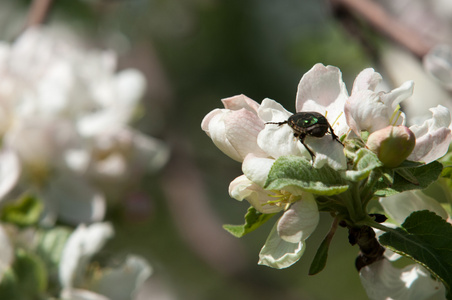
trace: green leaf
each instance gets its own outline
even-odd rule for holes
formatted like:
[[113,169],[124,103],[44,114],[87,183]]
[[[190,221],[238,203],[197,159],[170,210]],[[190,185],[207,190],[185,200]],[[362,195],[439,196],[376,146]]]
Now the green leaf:
[[[389,186],[386,181],[382,177],[377,183],[375,189],[375,196],[380,197],[384,197],[399,193],[404,191],[416,189],[423,189],[429,186],[432,182],[436,181],[441,173],[442,169],[442,164],[436,161],[417,167],[409,168],[405,168],[404,175],[402,176],[397,172],[395,172],[393,184]],[[406,180],[407,176],[410,176],[410,178],[414,178],[417,180],[418,184],[412,182],[412,180]],[[406,174],[408,171],[409,175]]]
[[314,275],[322,271],[326,265],[328,254],[329,247],[331,240],[327,235],[320,245],[311,264],[309,271],[309,275]]
[[19,283],[20,290],[19,291],[22,296],[23,294],[23,299],[32,299],[46,290],[47,284],[47,272],[44,264],[40,258],[34,254],[26,251],[22,249],[17,249],[15,260],[13,265],[13,269]]
[[319,169],[315,168],[304,158],[296,156],[282,156],[276,160],[271,169],[264,187],[269,190],[280,190],[290,186],[294,186],[299,188],[304,191],[319,195],[333,195],[342,193],[348,189],[348,185],[339,172],[336,171],[327,166],[325,166]]
[[349,170],[345,172],[345,178],[352,181],[356,182],[368,177],[370,172],[376,168],[383,166],[382,162],[378,158],[375,153],[365,148],[360,148],[356,153],[354,160],[354,170]]
[[270,219],[274,214],[265,214],[258,212],[255,208],[251,206],[248,210],[245,216],[245,224],[241,225],[231,225],[227,224],[223,225],[223,228],[233,235],[238,238],[242,237],[246,234],[253,231],[258,228]]
[[63,249],[68,238],[72,232],[69,228],[63,227],[54,227],[54,228],[43,230],[38,231],[38,237],[36,249],[36,252],[46,265],[50,273],[51,272],[57,272]]
[[433,275],[442,280],[449,293],[452,285],[452,225],[434,213],[426,210],[414,212],[407,218],[400,228],[387,232],[380,236],[379,241],[385,246],[398,253],[408,257],[419,263],[431,271]]
[[41,201],[37,198],[31,195],[25,195],[13,203],[6,204],[2,209],[0,219],[5,222],[14,224],[20,227],[24,227],[33,225],[37,224],[40,218],[43,209],[43,205]]

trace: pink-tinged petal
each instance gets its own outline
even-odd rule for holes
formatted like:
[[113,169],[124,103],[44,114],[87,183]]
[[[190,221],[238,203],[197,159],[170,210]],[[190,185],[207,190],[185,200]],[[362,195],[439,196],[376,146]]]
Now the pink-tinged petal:
[[409,128],[416,135],[416,145],[411,155],[406,159],[416,161],[422,161],[428,163],[437,159],[446,154],[452,139],[452,135],[449,127],[451,123],[451,117],[448,109],[440,105],[429,110],[432,112],[432,118],[425,121],[421,126],[414,125]]
[[223,104],[226,109],[235,110],[239,110],[243,108],[250,111],[258,113],[257,112],[258,110],[260,105],[258,103],[242,94],[240,95],[239,95],[227,98],[221,100]]
[[[444,299],[446,300],[444,286],[438,281],[434,280],[430,274],[425,269],[418,265],[410,265],[402,269],[395,268],[389,261],[383,259],[361,269],[360,274],[360,278],[363,286],[370,300],[385,300],[389,299],[406,300]],[[431,297],[436,296],[435,299]]]
[[257,156],[253,154],[248,154],[244,160],[242,166],[242,170],[246,177],[255,183],[262,187],[263,187],[266,181],[271,168],[275,160],[271,158],[262,158]]
[[278,234],[276,229],[277,225],[275,224],[264,245],[259,254],[259,265],[265,265],[277,269],[281,269],[289,267],[298,261],[303,254],[305,250],[305,243],[302,241],[295,243],[291,243],[283,240]]
[[226,137],[229,141],[234,149],[241,156],[241,160],[250,153],[254,153],[260,156],[267,156],[265,152],[258,146],[257,139],[258,135],[264,128],[264,124],[257,116],[257,115],[245,109],[241,109],[230,114],[224,120],[226,131]]
[[359,91],[364,90],[369,90],[374,91],[376,87],[382,80],[382,76],[378,73],[372,68],[367,68],[360,72],[356,78],[354,82],[352,90],[352,94]]
[[401,102],[406,99],[410,97],[413,93],[414,86],[414,82],[412,81],[405,81],[400,87],[396,88],[391,91],[390,92],[381,94],[381,101],[390,108],[391,108],[393,112]]
[[312,194],[304,193],[301,200],[294,203],[283,215],[279,220],[277,224],[277,231],[279,235],[284,241],[292,243],[297,243],[306,239],[310,236],[317,226],[319,221],[319,211],[315,200]]
[[[321,64],[317,64],[305,74],[304,74],[298,86],[296,101],[296,112],[305,111],[316,111],[323,113],[322,111],[318,111],[315,106],[311,106],[315,103],[323,107],[328,107],[337,100],[344,101],[348,96],[345,85],[342,80],[342,74],[338,68],[331,66],[325,66]],[[306,102],[311,99],[311,102]]]
[[229,186],[229,193],[231,197],[237,200],[241,201],[245,199],[258,211],[262,213],[269,214],[278,212],[282,210],[282,208],[278,206],[269,204],[269,202],[275,201],[275,198],[271,196],[271,192],[264,189],[255,183],[251,181],[244,175],[238,177],[231,182]]
[[216,109],[209,113],[202,121],[201,127],[212,140],[217,147],[227,155],[237,161],[242,161],[247,154],[253,152],[263,155],[266,154],[257,146],[257,136],[264,126],[263,122],[258,118],[256,114],[243,108],[236,111],[225,109]]
[[420,191],[416,190],[417,191],[408,191],[387,197],[378,199],[380,203],[389,217],[399,224],[402,224],[405,220],[413,211],[428,210],[433,212],[440,216],[447,221],[448,216],[447,212],[439,202],[432,198],[426,195]]

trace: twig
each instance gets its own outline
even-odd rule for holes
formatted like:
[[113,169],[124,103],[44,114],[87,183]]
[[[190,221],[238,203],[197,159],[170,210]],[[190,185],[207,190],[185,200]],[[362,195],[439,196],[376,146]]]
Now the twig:
[[330,0],[334,9],[346,9],[363,18],[376,29],[385,35],[406,48],[421,59],[429,50],[432,46],[419,35],[402,24],[395,19],[389,14],[379,5],[375,2],[370,0]]
[[44,23],[50,9],[52,2],[52,0],[33,0],[28,15],[26,27],[31,27]]

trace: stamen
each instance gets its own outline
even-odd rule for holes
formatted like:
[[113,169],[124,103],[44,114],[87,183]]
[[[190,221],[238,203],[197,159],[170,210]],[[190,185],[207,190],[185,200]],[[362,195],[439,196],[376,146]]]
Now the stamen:
[[342,116],[343,112],[341,112],[331,125],[331,127],[333,127],[337,121],[338,121],[341,116]]
[[[389,123],[395,125],[396,125],[397,122],[401,114],[400,109],[401,108],[398,104],[394,111],[390,119]],[[393,121],[395,117],[395,122],[393,122]]]
[[299,200],[301,196],[296,196],[286,191],[282,190],[273,190],[272,193],[274,194],[268,194],[268,196],[273,198],[277,198],[277,200],[272,201],[268,201],[262,205],[268,205],[273,206],[284,207],[284,210],[287,210],[291,204]]

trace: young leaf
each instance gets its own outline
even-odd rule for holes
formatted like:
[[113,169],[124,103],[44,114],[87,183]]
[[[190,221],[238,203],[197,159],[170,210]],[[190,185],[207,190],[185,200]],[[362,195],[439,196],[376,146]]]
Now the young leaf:
[[434,213],[426,210],[414,212],[407,218],[400,228],[387,232],[380,236],[379,241],[385,246],[398,253],[411,258],[430,270],[432,274],[441,279],[449,293],[452,285],[452,225]]
[[25,195],[13,203],[7,204],[3,207],[1,214],[1,220],[5,222],[12,223],[18,226],[24,227],[33,225],[38,222],[43,209],[43,205],[41,201],[37,198],[31,195]]
[[[436,181],[442,170],[442,164],[436,161],[431,162],[431,163],[417,167],[404,169],[404,176],[402,176],[396,172],[394,176],[394,181],[392,185],[388,186],[386,182],[382,179],[376,184],[375,190],[375,196],[384,197],[399,193],[404,191],[416,189],[423,189],[429,186],[432,182]],[[407,172],[409,172],[411,180],[407,180]],[[418,184],[412,182],[414,177]]]
[[295,186],[304,191],[319,195],[333,195],[341,193],[348,189],[348,185],[338,172],[326,166],[319,169],[315,168],[304,158],[296,156],[282,156],[276,160],[271,169],[264,187],[269,190],[281,190],[288,186]]
[[318,273],[323,270],[326,265],[327,258],[328,256],[328,252],[330,243],[336,231],[338,224],[338,219],[334,219],[333,223],[329,232],[320,245],[312,262],[309,271],[309,275],[314,275]]
[[241,225],[231,225],[227,224],[223,225],[223,228],[233,235],[238,238],[242,237],[246,234],[253,231],[258,228],[270,219],[274,214],[265,214],[258,212],[255,208],[251,206],[248,210],[245,216],[245,224]]
[[365,148],[360,148],[356,153],[354,160],[354,170],[349,170],[345,172],[345,178],[352,181],[356,182],[365,178],[368,177],[370,172],[376,168],[383,166],[382,162],[378,158],[375,153]]

